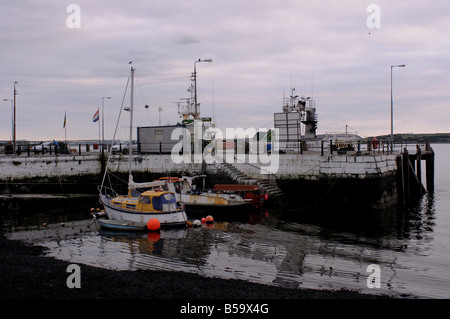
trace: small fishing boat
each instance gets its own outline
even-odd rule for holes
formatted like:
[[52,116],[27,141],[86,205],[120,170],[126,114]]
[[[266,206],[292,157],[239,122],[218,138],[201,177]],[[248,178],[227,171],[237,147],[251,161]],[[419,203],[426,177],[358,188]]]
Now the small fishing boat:
[[[157,219],[161,226],[169,226],[186,225],[187,217],[181,205],[178,204],[173,193],[166,191],[146,191],[138,195],[132,195],[118,196],[111,198],[104,195],[101,198],[107,216],[112,220],[123,222],[131,222],[133,227],[136,226],[136,223],[146,226],[148,221],[153,218]],[[129,192],[133,194],[134,192]]]
[[205,177],[204,175],[194,176],[195,177],[184,176],[180,178],[178,177],[163,177],[155,181],[159,186],[166,190],[174,193],[178,202],[183,202],[188,212],[197,211],[197,212],[204,211],[234,211],[249,208],[250,202],[238,194],[234,194],[223,192],[219,192],[211,190],[198,189],[194,187],[193,179]]
[[261,193],[260,188],[256,185],[227,184],[214,184],[214,190],[221,193],[238,195],[242,197],[245,201],[250,203],[255,208],[263,206],[264,202],[268,200],[268,195]]
[[[110,187],[105,186],[106,177],[111,154],[109,156],[102,184],[99,188],[100,201],[103,206],[108,219],[104,221],[102,225],[106,227],[118,229],[122,227],[131,229],[138,228],[147,224],[150,220],[154,218],[158,220],[161,227],[187,225],[187,218],[186,213],[182,207],[177,203],[174,192],[159,190],[152,190],[143,192],[138,190],[140,183],[133,182],[132,167],[132,152],[128,152],[128,159],[129,172],[128,185],[128,191],[127,195],[119,195]],[[129,142],[131,146],[133,138],[133,98],[134,68],[131,66],[131,92],[130,115],[130,123]]]
[[98,219],[99,225],[103,228],[119,231],[142,231],[146,229],[147,228],[146,224],[133,222],[115,220],[105,219]]

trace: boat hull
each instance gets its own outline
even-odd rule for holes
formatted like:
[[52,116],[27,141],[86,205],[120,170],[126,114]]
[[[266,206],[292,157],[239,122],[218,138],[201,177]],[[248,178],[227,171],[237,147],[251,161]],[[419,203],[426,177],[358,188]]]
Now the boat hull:
[[168,226],[186,226],[187,220],[186,211],[160,212],[141,212],[114,206],[109,198],[103,195],[100,198],[105,210],[107,217],[111,220],[130,222],[142,224],[146,224],[150,219],[155,218],[160,222],[161,227]]
[[146,224],[142,223],[131,222],[106,219],[99,219],[98,221],[101,227],[104,228],[113,230],[124,231],[141,231],[147,229]]

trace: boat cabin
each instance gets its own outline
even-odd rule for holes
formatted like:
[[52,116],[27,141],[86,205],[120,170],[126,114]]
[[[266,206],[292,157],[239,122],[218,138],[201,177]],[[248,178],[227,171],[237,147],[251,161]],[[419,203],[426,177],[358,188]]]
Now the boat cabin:
[[137,197],[121,196],[117,197],[112,200],[112,204],[119,207],[134,210],[141,212],[171,212],[177,210],[177,202],[175,196],[172,192],[162,191],[156,191],[152,190],[150,191],[146,191],[142,193]]

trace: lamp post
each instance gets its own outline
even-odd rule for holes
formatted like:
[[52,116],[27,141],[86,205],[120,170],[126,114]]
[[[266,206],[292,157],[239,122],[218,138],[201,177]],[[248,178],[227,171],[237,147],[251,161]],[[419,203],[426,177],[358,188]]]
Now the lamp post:
[[194,119],[197,119],[198,117],[198,109],[197,96],[197,92],[196,73],[196,63],[199,62],[203,62],[212,63],[212,59],[198,59],[198,60],[194,62],[194,74],[193,72],[195,92],[194,94],[195,112]]
[[18,82],[16,80],[14,83],[14,105],[13,125],[13,151],[15,151],[16,147],[16,94],[17,96],[16,84],[18,84]]
[[158,107],[159,115],[159,126],[161,126],[161,113],[163,109],[162,107]]
[[394,67],[404,67],[407,65],[392,65],[391,68],[391,150],[393,150],[393,145],[394,141],[393,134],[393,84],[392,86],[393,71],[392,71]]
[[104,151],[104,100],[105,98],[110,99],[112,98],[110,97],[102,97],[102,147],[101,145],[102,149],[102,154]]

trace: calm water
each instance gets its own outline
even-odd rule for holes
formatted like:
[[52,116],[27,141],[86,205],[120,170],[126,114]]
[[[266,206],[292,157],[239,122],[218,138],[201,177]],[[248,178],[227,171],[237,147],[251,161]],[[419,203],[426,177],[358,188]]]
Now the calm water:
[[[196,273],[205,276],[239,279],[278,286],[329,289],[347,288],[364,292],[397,295],[408,294],[428,298],[450,298],[450,179],[450,167],[446,165],[450,156],[450,145],[435,144],[436,164],[435,191],[433,195],[425,195],[416,206],[405,210],[376,213],[361,211],[359,217],[329,211],[312,218],[295,211],[276,212],[260,210],[244,221],[220,221],[217,216],[214,225],[178,230],[163,231],[159,234],[129,234],[100,231],[89,215],[89,200],[78,207],[52,210],[12,221],[6,221],[10,230],[6,237],[32,242],[49,248],[48,255],[75,263],[82,263],[104,268],[122,270],[153,269]],[[372,289],[367,288],[367,280],[371,272],[366,271],[369,265],[380,266],[381,287]],[[47,222],[49,226],[43,227],[42,222]]]

